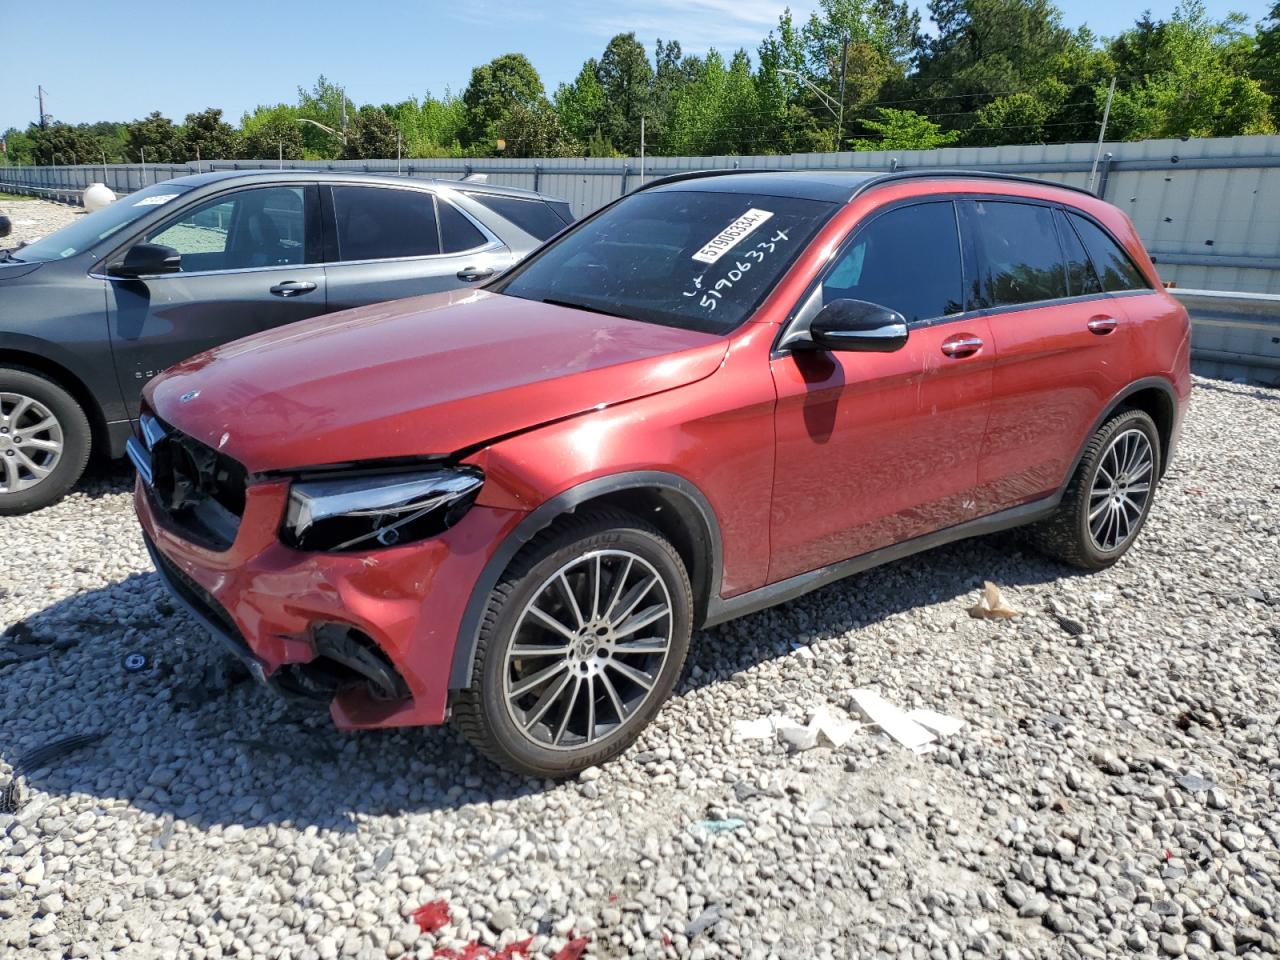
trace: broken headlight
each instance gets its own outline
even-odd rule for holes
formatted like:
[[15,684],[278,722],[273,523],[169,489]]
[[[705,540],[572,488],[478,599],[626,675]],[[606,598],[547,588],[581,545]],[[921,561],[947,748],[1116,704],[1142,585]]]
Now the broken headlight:
[[283,542],[296,549],[314,551],[342,551],[386,548],[431,537],[448,529],[470,508],[484,480],[481,474],[472,468],[439,468],[428,470],[306,480],[292,484],[282,532]]

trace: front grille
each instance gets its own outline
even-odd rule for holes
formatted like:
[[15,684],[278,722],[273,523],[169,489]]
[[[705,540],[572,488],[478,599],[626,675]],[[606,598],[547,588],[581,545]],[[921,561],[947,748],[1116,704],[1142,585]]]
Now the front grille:
[[154,506],[170,527],[209,549],[227,550],[234,542],[245,507],[246,471],[237,461],[149,416],[144,416],[143,433],[150,455],[148,492]]

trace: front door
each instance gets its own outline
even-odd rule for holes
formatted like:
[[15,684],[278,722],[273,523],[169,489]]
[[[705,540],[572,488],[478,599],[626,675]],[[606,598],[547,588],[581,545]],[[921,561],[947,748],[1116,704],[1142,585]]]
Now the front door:
[[181,254],[181,272],[137,279],[110,278],[107,293],[108,316],[115,363],[129,415],[136,418],[142,386],[162,370],[201,351],[276,326],[326,312],[325,274],[320,261],[318,202],[315,186],[299,185],[239,188],[179,211],[137,241],[171,246]]
[[797,321],[804,323],[825,302],[840,298],[869,301],[897,310],[910,322],[907,345],[895,353],[817,352],[782,353],[771,362],[778,395],[776,422],[777,455],[771,525],[771,583],[972,518],[979,455],[991,394],[993,356],[987,320],[963,314],[965,299],[956,211],[950,200],[896,206],[859,225],[835,257]]
[[480,282],[507,268],[513,259],[509,251],[453,205],[422,188],[336,184],[326,188],[330,231],[326,272],[331,309],[341,310],[384,301],[446,291]]

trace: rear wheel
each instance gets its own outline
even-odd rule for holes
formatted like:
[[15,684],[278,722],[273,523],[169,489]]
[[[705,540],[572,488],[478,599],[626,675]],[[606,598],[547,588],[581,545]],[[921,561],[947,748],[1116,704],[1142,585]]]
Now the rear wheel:
[[17,368],[0,368],[0,515],[26,513],[51,504],[66,494],[80,477],[87,462],[90,449],[90,427],[85,413],[70,394],[54,382],[35,372]]
[[1133,543],[1149,515],[1160,470],[1161,454],[1159,433],[1150,416],[1141,410],[1127,410],[1114,415],[1095,433],[1055,514],[1032,529],[1041,550],[1070,564],[1087,569],[1102,569],[1116,562]]
[[608,511],[573,518],[534,540],[516,560],[492,592],[481,630],[471,686],[459,694],[452,721],[478,750],[499,764],[522,773],[544,777],[564,777],[615,756],[632,743],[666,700],[683,667],[691,631],[692,599],[688,576],[678,554],[657,530],[630,515]]

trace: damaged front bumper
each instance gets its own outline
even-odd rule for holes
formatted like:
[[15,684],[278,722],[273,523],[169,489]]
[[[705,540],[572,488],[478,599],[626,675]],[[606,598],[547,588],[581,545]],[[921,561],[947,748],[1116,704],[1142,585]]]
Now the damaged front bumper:
[[135,489],[135,504],[148,550],[167,590],[264,684],[283,694],[328,700],[331,717],[340,729],[441,724],[448,716],[450,670],[465,607],[494,544],[500,543],[523,516],[523,512],[475,505],[456,526],[435,537],[405,546],[360,553],[313,553],[294,550],[279,542],[278,532],[288,494],[288,482],[274,481],[250,486],[235,541],[224,551],[191,542],[171,526],[153,503],[141,476]]

